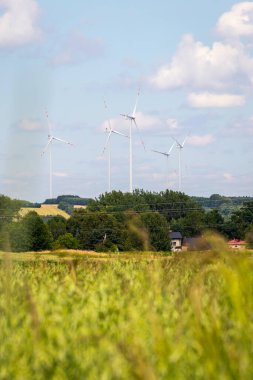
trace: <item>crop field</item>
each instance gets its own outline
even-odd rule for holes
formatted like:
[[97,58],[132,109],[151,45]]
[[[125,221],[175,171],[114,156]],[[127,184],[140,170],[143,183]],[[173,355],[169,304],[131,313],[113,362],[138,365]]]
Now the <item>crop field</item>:
[[253,380],[253,260],[250,254],[221,252],[216,246],[212,252],[180,254],[172,257],[134,253],[114,255],[70,252],[7,254],[0,254],[0,379],[23,379],[27,380],[48,379],[97,379],[128,379],[158,380],[163,379],[216,379]]
[[58,205],[54,205],[46,204],[45,205],[41,205],[41,207],[39,208],[31,208],[25,207],[21,208],[20,213],[19,211],[20,216],[24,217],[26,215],[30,212],[33,211],[35,211],[38,215],[42,217],[51,216],[61,216],[67,219],[70,217],[65,211],[58,208]]

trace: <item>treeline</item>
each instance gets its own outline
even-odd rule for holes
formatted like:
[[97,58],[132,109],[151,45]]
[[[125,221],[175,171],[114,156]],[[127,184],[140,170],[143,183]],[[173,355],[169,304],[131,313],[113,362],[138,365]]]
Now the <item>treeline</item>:
[[182,236],[187,237],[194,237],[199,236],[206,230],[213,230],[221,234],[228,239],[236,238],[239,239],[244,239],[250,235],[253,227],[253,200],[249,197],[232,197],[235,205],[241,203],[241,205],[231,211],[229,216],[224,216],[217,206],[223,197],[215,194],[210,197],[208,205],[200,202],[200,198],[187,196],[186,194],[167,190],[159,193],[140,190],[135,190],[132,194],[113,191],[114,192],[104,194],[89,203],[88,210],[94,210],[106,212],[124,211],[130,208],[137,212],[157,212],[163,215],[169,225],[171,230],[181,232]]
[[158,213],[151,214],[147,213],[139,214],[131,211],[120,213],[110,214],[99,212],[89,212],[85,210],[78,210],[67,220],[60,216],[56,216],[45,222],[41,218],[35,211],[30,212],[24,217],[10,223],[6,223],[2,229],[0,235],[0,249],[10,251],[20,252],[25,251],[34,251],[65,248],[70,249],[95,250],[99,252],[103,252],[110,251],[114,252],[125,251],[145,251],[149,250],[160,251],[170,251],[169,226],[164,217]]
[[136,190],[131,194],[118,191],[103,194],[96,199],[89,201],[86,209],[74,210],[68,221],[58,216],[44,221],[33,211],[21,219],[18,215],[17,209],[22,206],[19,201],[11,200],[7,197],[0,197],[1,216],[0,221],[0,249],[22,251],[66,248],[103,251],[128,251],[139,250],[170,251],[170,231],[180,231],[183,237],[197,237],[207,230],[212,230],[218,232],[228,239],[247,239],[249,244],[253,243],[253,202],[245,202],[242,207],[232,212],[230,216],[225,218],[216,208],[208,210],[185,194],[180,192],[166,191],[158,193],[140,190]]
[[233,212],[238,210],[241,207],[247,202],[251,202],[253,201],[253,197],[243,196],[245,197],[225,196],[218,194],[212,194],[209,198],[205,197],[194,197],[196,196],[191,197],[193,201],[197,202],[199,204],[204,208],[207,210],[213,209],[217,209],[221,215],[225,217],[226,218],[231,216]]

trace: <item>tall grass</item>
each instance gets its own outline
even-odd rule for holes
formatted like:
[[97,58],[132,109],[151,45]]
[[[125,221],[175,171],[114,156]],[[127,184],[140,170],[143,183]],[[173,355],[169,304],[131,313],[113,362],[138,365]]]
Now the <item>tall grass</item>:
[[64,262],[33,261],[29,262],[2,262],[0,272],[0,379],[104,379],[148,379],[218,379],[253,380],[253,264],[252,257],[243,254],[221,253],[215,247],[213,252],[198,254],[184,254],[160,260],[138,260],[137,255],[130,259],[105,261],[86,259]]

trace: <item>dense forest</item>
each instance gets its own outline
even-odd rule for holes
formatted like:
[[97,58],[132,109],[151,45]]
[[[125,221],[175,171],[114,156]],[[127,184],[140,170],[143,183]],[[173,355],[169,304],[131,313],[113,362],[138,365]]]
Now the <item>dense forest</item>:
[[[102,194],[97,199],[79,198],[80,205],[86,202],[86,209],[73,209],[73,205],[78,201],[77,196],[60,196],[53,201],[63,202],[72,207],[69,220],[59,216],[42,220],[34,210],[21,218],[19,214],[19,209],[24,206],[24,201],[14,200],[2,195],[0,201],[1,216],[0,221],[0,249],[18,251],[34,251],[48,249],[69,248],[102,251],[133,251],[137,250],[170,251],[170,231],[180,231],[183,237],[199,237],[208,229],[219,233],[227,239],[235,238],[240,239],[246,239],[250,246],[253,241],[253,202],[250,197],[240,198],[236,205],[236,197],[229,201],[235,206],[225,217],[220,210],[220,206],[226,197],[214,195],[209,198],[197,198],[190,197],[183,193],[171,191],[166,191],[158,193],[141,190],[136,190],[132,193],[125,193],[118,191]],[[47,204],[54,200],[46,200]]]

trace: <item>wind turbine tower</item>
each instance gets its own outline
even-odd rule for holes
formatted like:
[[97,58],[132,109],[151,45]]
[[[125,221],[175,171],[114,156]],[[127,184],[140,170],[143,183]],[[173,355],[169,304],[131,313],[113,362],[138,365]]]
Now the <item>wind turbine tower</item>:
[[[138,126],[136,122],[136,111],[140,93],[140,90],[138,90],[136,100],[132,114],[121,114],[125,119],[129,121],[129,190],[131,194],[133,191],[133,163],[132,144],[132,130],[133,124],[134,124],[138,132],[139,132]],[[143,146],[143,147],[145,151],[145,146],[143,141],[141,138],[141,142]]]
[[176,143],[176,148],[180,149],[179,150],[179,169],[178,174],[179,172],[178,179],[179,180],[178,187],[178,191],[181,192],[182,183],[182,179],[181,164],[181,156],[182,150],[184,147],[186,141],[188,137],[188,135],[187,135],[182,143],[183,144],[179,143],[179,142],[176,138],[172,137],[175,141]]
[[48,128],[48,142],[45,147],[42,153],[43,156],[45,154],[48,149],[49,153],[49,194],[50,198],[53,198],[53,178],[52,159],[52,145],[54,140],[57,141],[73,146],[73,144],[69,142],[56,137],[52,135],[52,131],[51,124],[49,121],[48,113],[46,112],[45,112],[47,120]]
[[[108,134],[105,145],[103,149],[102,155],[104,154],[107,149],[108,152],[108,192],[111,192],[111,135],[114,134],[120,135],[128,138],[128,136],[113,129],[112,128],[111,123],[109,118],[107,119],[108,127],[107,129],[106,127],[106,131]],[[104,100],[104,104],[107,111],[108,109],[106,102]]]
[[153,152],[160,154],[166,157],[167,163],[167,175],[166,184],[166,188],[169,189],[169,159],[171,152],[173,148],[176,143],[174,142],[170,148],[168,152],[163,152],[156,150],[154,150],[152,149]]

